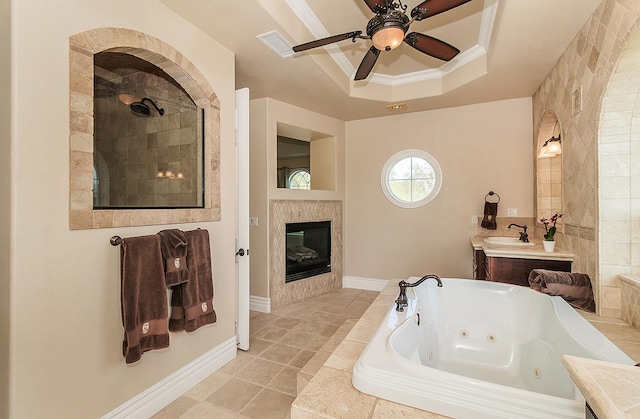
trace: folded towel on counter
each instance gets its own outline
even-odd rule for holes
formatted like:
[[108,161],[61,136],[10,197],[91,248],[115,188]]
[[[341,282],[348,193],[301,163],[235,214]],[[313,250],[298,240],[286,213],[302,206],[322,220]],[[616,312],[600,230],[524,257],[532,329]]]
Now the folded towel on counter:
[[483,219],[481,223],[481,227],[492,230],[497,230],[497,225],[496,218],[498,210],[498,203],[489,202],[485,201],[484,210],[484,215]]
[[124,330],[123,355],[127,364],[138,361],[144,352],[151,350],[169,347],[169,336],[167,328],[168,311],[167,306],[167,294],[163,269],[161,248],[159,235],[153,235],[127,238],[122,241],[121,246],[121,311]]
[[171,306],[172,311],[169,323],[169,330],[174,331],[184,330],[188,332],[194,331],[207,324],[215,323],[217,319],[213,304],[213,295],[214,295],[209,235],[207,230],[199,230],[185,231],[187,242],[187,253],[186,257],[189,274],[189,281],[172,287]]
[[185,282],[189,280],[189,273],[186,260],[187,248],[187,240],[184,232],[178,229],[170,229],[157,232],[161,239],[161,247],[164,264],[166,284],[169,287]]
[[572,306],[590,312],[595,312],[595,303],[591,281],[588,275],[579,273],[573,273],[556,271],[541,269],[535,269],[530,272],[528,279],[531,288],[535,290],[549,295],[560,296]]

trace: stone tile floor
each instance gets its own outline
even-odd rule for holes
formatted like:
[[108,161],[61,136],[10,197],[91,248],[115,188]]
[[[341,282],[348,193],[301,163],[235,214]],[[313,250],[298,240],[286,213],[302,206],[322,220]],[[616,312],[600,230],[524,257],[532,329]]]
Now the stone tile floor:
[[158,419],[194,419],[198,418],[271,419],[289,418],[291,405],[297,394],[298,386],[304,386],[325,362],[377,296],[378,292],[349,289],[340,289],[297,303],[273,310],[270,314],[251,312],[250,323],[250,351],[239,351],[236,358],[152,417]]
[[[379,293],[352,289],[341,289],[298,303],[273,310],[270,314],[251,312],[250,325],[250,351],[239,351],[236,358],[155,415],[154,419],[193,419],[200,418],[269,419],[290,418],[291,404],[299,391],[320,369]],[[630,327],[621,320],[604,318],[578,310],[582,315],[633,359],[640,363],[640,331]]]

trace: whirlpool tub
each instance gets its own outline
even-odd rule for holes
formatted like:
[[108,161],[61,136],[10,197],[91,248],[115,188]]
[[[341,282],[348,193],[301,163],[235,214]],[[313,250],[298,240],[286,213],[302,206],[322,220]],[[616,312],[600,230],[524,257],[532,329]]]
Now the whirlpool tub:
[[[432,279],[407,290],[408,304],[404,312],[398,312],[392,307],[353,369],[352,383],[360,391],[385,399],[455,418],[584,418],[585,402],[560,361],[563,354],[633,365],[633,361],[608,340],[560,297],[551,297],[524,287],[499,283],[458,279],[442,279],[443,287],[439,288]],[[414,282],[419,278],[410,278],[408,282]]]

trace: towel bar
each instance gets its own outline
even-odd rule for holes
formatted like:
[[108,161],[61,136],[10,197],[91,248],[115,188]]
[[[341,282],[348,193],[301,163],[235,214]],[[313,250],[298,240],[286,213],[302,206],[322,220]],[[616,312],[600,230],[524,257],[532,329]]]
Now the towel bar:
[[[115,235],[110,238],[110,244],[113,246],[117,246],[122,244],[123,240],[120,236]],[[199,228],[198,226],[197,230],[201,230],[200,226]]]

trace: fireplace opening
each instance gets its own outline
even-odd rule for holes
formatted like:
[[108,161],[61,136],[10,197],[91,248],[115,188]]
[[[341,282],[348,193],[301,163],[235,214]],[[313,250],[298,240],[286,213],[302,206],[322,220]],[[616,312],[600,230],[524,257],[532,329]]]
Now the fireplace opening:
[[323,222],[286,223],[286,274],[285,281],[286,283],[314,276],[325,273],[331,272],[331,221],[321,221]]

